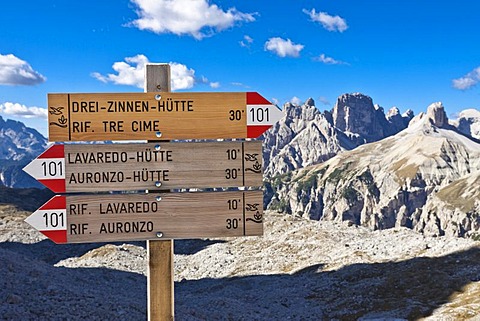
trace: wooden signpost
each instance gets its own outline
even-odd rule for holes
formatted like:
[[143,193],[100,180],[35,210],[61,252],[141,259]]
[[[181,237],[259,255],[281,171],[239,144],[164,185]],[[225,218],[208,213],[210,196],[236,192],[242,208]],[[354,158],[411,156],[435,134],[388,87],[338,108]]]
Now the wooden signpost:
[[[97,145],[85,144],[58,144],[51,147],[25,167],[25,171],[56,193],[85,193],[78,195],[56,195],[25,220],[56,243],[69,243],[147,240],[148,268],[148,320],[174,320],[173,287],[173,238],[192,238],[263,235],[263,192],[259,189],[262,184],[262,146],[260,141],[196,142],[169,142],[164,140],[221,139],[257,138],[282,117],[281,111],[256,92],[230,93],[170,93],[170,66],[149,64],[146,68],[146,93],[66,94],[48,94],[49,140],[56,142],[71,141],[146,140],[150,143],[108,144]],[[172,189],[254,187],[258,189],[222,192],[168,193]],[[126,194],[97,194],[105,191],[134,191]],[[150,193],[137,193],[147,189]]]
[[123,144],[108,144],[100,145],[85,144],[53,145],[24,168],[25,171],[54,192],[59,193],[136,190],[158,190],[188,188],[219,188],[262,185],[262,141],[237,141],[235,142],[174,142]]
[[79,243],[121,241],[156,240],[161,239],[253,236],[263,234],[263,194],[261,190],[251,191],[178,193],[87,195],[77,195],[55,196],[26,219],[28,223],[56,243]]
[[202,139],[210,139],[257,138],[283,116],[280,110],[256,92],[222,93],[147,93],[48,94],[49,116],[49,141],[56,141],[127,140],[143,140]]

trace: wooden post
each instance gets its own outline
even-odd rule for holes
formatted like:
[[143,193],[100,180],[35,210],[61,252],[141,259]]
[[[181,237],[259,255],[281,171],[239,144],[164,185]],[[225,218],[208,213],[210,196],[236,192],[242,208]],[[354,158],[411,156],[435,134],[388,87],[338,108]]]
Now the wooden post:
[[[147,277],[147,289],[148,321],[170,321],[174,320],[174,257],[173,240],[159,240],[157,241],[147,241],[147,252],[149,267]],[[147,64],[145,67],[145,92],[171,92],[170,69],[169,64]]]

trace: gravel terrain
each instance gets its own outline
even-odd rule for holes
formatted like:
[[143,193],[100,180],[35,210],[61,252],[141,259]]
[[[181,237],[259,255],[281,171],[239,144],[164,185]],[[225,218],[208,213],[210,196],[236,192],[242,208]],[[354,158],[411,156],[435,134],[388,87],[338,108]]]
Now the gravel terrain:
[[[265,216],[265,233],[263,237],[175,241],[175,306],[176,320],[479,320],[480,310],[480,243],[469,239],[446,237],[427,237],[404,228],[376,231],[340,223],[312,221],[268,211]],[[30,214],[9,205],[0,205],[0,320],[146,320],[146,252],[144,243],[88,244],[56,245],[31,228],[22,220]]]

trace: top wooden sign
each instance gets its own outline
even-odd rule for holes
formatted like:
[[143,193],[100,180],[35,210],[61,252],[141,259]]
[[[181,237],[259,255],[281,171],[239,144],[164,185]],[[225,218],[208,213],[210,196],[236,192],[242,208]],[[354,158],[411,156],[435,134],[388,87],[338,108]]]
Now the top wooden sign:
[[148,140],[205,139],[256,138],[268,129],[282,117],[282,111],[255,92],[221,93],[165,93],[103,93],[81,94],[48,94],[49,128],[49,141],[85,141],[108,140]]

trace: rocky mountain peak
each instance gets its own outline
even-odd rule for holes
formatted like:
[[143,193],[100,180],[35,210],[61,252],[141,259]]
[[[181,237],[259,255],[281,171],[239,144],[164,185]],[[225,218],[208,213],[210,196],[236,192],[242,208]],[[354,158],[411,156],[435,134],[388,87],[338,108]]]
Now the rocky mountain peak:
[[449,127],[448,118],[444,109],[443,103],[439,102],[435,102],[437,103],[433,103],[429,106],[428,106],[426,115],[430,122],[437,127],[441,128],[445,128]]
[[295,169],[322,162],[346,150],[350,150],[367,142],[376,141],[397,133],[407,127],[408,123],[413,116],[413,111],[407,115],[401,115],[397,107],[391,110],[388,117],[385,116],[384,110],[381,106],[373,104],[371,97],[358,93],[340,95],[332,111],[320,112],[312,98],[307,99],[303,105],[295,105],[291,103],[285,103],[283,110],[285,116],[264,134],[264,173],[266,177],[283,174]]
[[310,106],[312,106],[310,107],[315,106],[315,102],[314,101],[312,98],[308,98],[305,102],[304,105]]
[[413,128],[415,124],[421,123],[425,127],[429,127],[434,126],[440,128],[451,129],[452,127],[450,124],[442,103],[440,102],[436,102],[428,106],[426,113],[421,112],[416,116],[412,119],[408,125],[409,128]]
[[4,120],[0,115],[0,185],[11,187],[39,187],[39,183],[21,170],[27,163],[44,151],[47,145],[47,139],[34,129],[26,126],[21,122],[8,119]]
[[480,141],[472,140],[461,134],[452,126],[448,126],[448,119],[441,104],[434,104],[429,107],[429,111],[416,117],[415,125],[392,136],[379,141],[363,145],[349,151],[345,151],[318,165],[308,166],[272,181],[272,194],[267,187],[267,201],[270,207],[279,209],[288,213],[300,213],[304,216],[318,220],[348,221],[353,224],[366,226],[373,229],[382,229],[405,226],[430,235],[451,235],[462,236],[480,233],[480,224],[477,219],[480,212]]
[[295,124],[294,127],[300,128],[304,128],[304,122],[312,121],[316,117],[321,113],[313,104],[307,104],[307,102],[301,105],[295,105],[289,102],[284,105],[283,110],[285,115],[281,122],[284,121]]
[[457,127],[458,130],[464,134],[477,139],[480,139],[480,111],[476,109],[468,109],[461,112],[457,120],[452,121],[452,124]]
[[413,111],[409,110],[403,114],[401,114],[399,109],[397,107],[393,107],[387,112],[386,117],[387,120],[390,124],[391,128],[393,128],[394,132],[397,133],[408,127],[408,125],[410,121],[413,117]]
[[347,94],[339,96],[332,112],[333,125],[342,132],[348,133],[356,135],[365,142],[373,142],[395,133],[390,127],[388,122],[385,116],[383,108],[379,106],[375,107],[371,97],[359,93]]
[[407,111],[402,114],[402,115],[404,118],[408,118],[410,122],[410,120],[414,117],[414,112],[410,109],[407,110]]
[[386,118],[389,119],[393,117],[397,117],[395,116],[400,115],[400,111],[397,107],[393,106],[395,107],[390,108],[386,115]]
[[47,140],[39,132],[32,128],[26,127],[23,123],[9,119],[5,120],[0,115],[0,140],[2,143],[0,147],[0,160],[15,160],[30,159],[36,157],[43,151],[47,144]]

